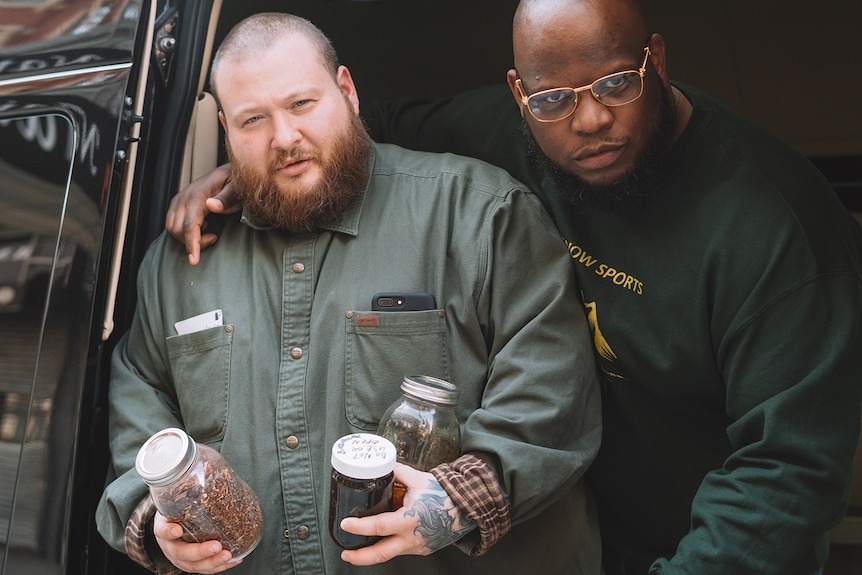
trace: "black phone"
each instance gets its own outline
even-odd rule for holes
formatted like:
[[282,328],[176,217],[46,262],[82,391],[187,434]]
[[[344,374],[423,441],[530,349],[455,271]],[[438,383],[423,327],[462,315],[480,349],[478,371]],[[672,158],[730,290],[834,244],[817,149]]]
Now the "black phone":
[[412,311],[431,310],[436,309],[436,302],[435,298],[432,294],[425,292],[387,292],[383,293],[378,293],[373,296],[371,309],[374,311]]

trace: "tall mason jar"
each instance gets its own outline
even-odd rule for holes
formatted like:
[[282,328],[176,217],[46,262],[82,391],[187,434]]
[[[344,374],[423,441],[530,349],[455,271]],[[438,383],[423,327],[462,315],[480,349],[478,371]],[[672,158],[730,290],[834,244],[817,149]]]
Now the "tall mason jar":
[[[401,397],[387,409],[379,425],[378,434],[392,442],[396,449],[397,460],[421,471],[427,471],[441,463],[454,461],[460,455],[461,443],[460,427],[456,412],[459,394],[457,387],[452,383],[427,375],[412,375],[404,377],[400,386]],[[400,507],[405,488],[396,481],[393,508]]]
[[183,540],[197,543],[217,539],[225,550],[230,551],[235,561],[247,556],[260,543],[263,527],[263,514],[257,496],[244,480],[239,477],[231,466],[219,452],[203,444],[198,444],[180,428],[168,428],[154,434],[141,447],[136,458],[136,471],[148,486],[157,509],[169,521],[183,526]]

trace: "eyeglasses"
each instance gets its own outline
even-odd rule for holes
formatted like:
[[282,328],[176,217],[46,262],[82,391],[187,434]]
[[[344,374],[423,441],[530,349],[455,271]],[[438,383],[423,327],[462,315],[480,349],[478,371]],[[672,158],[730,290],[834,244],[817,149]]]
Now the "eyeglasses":
[[647,61],[651,53],[648,46],[644,48],[645,56],[641,67],[637,70],[622,71],[599,78],[589,85],[577,88],[563,87],[539,91],[529,96],[526,95],[520,78],[514,81],[520,94],[522,103],[538,122],[554,122],[568,117],[574,113],[579,101],[579,92],[590,90],[596,100],[608,107],[622,106],[638,99],[643,93],[643,77],[646,70]]

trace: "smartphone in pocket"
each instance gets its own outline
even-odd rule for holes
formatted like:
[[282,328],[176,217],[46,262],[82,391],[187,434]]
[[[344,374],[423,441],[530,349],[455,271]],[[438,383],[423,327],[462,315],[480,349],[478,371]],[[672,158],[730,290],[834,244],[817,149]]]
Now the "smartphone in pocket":
[[425,292],[384,292],[373,295],[371,309],[375,311],[412,311],[431,310],[436,309],[436,302],[435,298],[432,294]]

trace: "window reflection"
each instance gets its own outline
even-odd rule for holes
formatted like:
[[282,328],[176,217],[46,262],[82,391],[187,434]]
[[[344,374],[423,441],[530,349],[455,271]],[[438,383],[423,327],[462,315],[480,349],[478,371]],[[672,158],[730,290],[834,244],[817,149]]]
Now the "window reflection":
[[[52,301],[59,291],[73,289],[76,247],[60,241],[60,231],[66,202],[72,155],[72,128],[68,119],[59,115],[39,115],[0,120],[0,367],[0,460],[0,566],[7,547],[35,549],[40,538],[40,524],[45,504],[44,491],[51,466],[48,446],[57,429],[51,430],[52,413],[62,375],[64,354],[58,352],[70,346],[68,333],[47,311],[50,293]],[[14,507],[15,523],[11,521]]]

